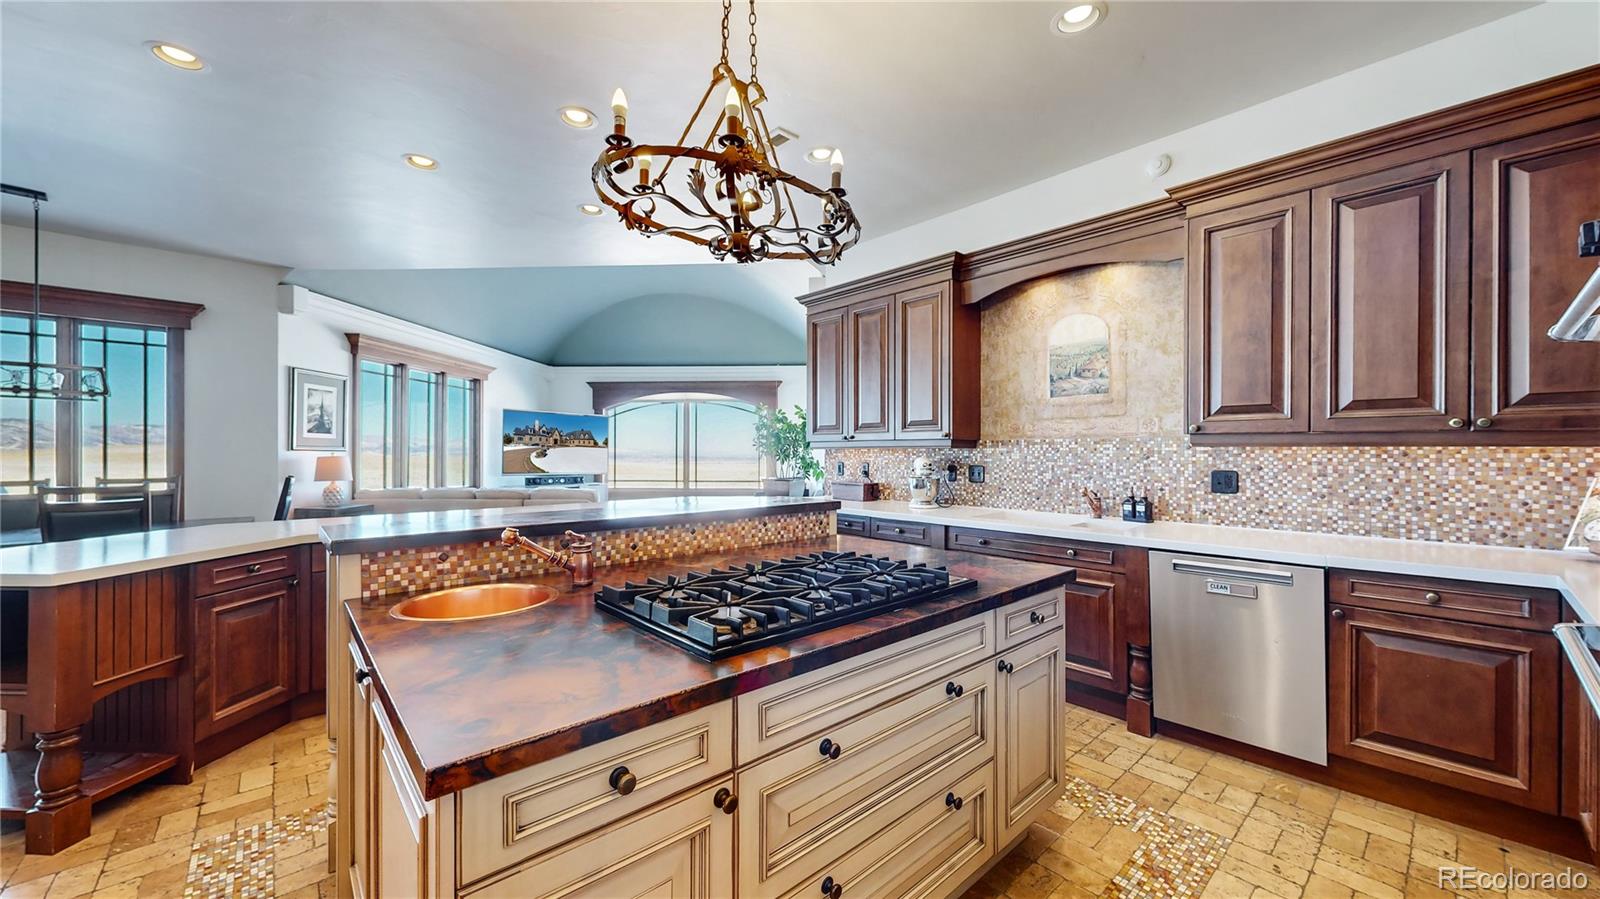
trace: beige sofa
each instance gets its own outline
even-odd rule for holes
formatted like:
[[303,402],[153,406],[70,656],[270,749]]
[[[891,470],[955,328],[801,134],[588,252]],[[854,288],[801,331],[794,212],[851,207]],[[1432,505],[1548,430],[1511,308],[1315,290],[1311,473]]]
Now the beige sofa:
[[592,504],[604,501],[604,488],[597,485],[593,487],[479,488],[400,488],[359,491],[354,498],[355,503],[370,503],[378,514],[467,509],[544,506],[562,504]]

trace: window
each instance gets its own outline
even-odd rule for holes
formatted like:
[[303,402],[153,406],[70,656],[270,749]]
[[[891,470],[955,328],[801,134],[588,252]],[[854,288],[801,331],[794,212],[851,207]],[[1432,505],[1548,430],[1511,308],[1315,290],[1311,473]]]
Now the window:
[[761,484],[762,460],[753,443],[758,406],[724,397],[700,394],[668,394],[621,403],[611,408],[610,481],[614,487],[683,490],[688,492],[754,489]]
[[356,443],[355,478],[358,491],[400,487],[477,487],[481,429],[480,386],[491,369],[360,335],[349,335],[356,358]]
[[[46,287],[45,305],[65,306],[85,316],[42,316],[34,340],[39,362],[68,362],[105,367],[110,395],[93,401],[71,401],[0,396],[0,476],[9,492],[23,492],[27,481],[44,481],[59,485],[94,485],[98,479],[170,481],[180,476],[177,448],[182,439],[169,416],[180,398],[182,328],[203,307]],[[7,361],[27,361],[32,316],[8,313],[0,316],[0,355]],[[180,327],[157,324],[128,324],[87,317],[93,314],[122,315],[120,300],[136,305],[135,313],[153,311],[157,319],[171,317]],[[16,282],[4,282],[9,296]]]

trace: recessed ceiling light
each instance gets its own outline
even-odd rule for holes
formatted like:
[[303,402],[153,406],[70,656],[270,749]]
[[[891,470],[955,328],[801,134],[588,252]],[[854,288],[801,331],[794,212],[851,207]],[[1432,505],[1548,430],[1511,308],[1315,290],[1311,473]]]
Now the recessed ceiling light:
[[828,146],[819,146],[813,148],[807,152],[806,157],[807,161],[816,164],[824,164],[828,163],[834,152],[835,148]]
[[1051,26],[1052,32],[1061,35],[1069,35],[1083,32],[1097,25],[1105,19],[1107,12],[1106,3],[1095,0],[1095,2],[1079,3],[1069,7],[1053,18]]
[[593,127],[596,121],[594,113],[585,108],[577,106],[563,106],[558,111],[562,122],[570,127],[585,129]]
[[204,63],[195,53],[175,44],[157,41],[146,42],[146,45],[156,58],[163,62],[175,67],[192,71],[204,69]]
[[413,153],[402,154],[404,161],[410,166],[417,169],[427,171],[432,171],[437,170],[439,164],[437,160],[427,156]]
[[577,208],[582,214],[590,216],[598,216],[602,214],[604,210],[601,206],[594,204],[580,204]]

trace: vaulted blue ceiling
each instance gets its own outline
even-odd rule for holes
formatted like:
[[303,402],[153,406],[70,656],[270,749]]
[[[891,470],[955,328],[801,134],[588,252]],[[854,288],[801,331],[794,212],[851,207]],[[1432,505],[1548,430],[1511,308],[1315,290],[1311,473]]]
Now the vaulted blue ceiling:
[[413,270],[295,270],[284,280],[325,295],[538,361],[566,365],[667,365],[800,364],[804,362],[803,311],[794,298],[805,291],[811,269],[802,263],[767,263],[745,266],[732,264]]

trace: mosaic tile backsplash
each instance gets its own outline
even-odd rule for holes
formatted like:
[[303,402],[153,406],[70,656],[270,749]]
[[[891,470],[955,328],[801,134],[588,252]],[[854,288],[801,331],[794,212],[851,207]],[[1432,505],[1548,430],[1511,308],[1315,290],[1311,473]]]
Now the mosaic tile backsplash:
[[[1550,549],[1560,549],[1590,477],[1600,473],[1600,448],[1434,447],[1190,447],[1181,435],[1115,438],[1063,438],[987,441],[970,450],[923,451],[941,465],[946,460],[987,465],[986,483],[970,484],[963,478],[953,487],[957,503],[1043,511],[1088,513],[1081,490],[1095,489],[1107,498],[1107,514],[1116,515],[1117,502],[1134,487],[1155,499],[1157,519],[1198,523]],[[832,475],[836,461],[845,463],[848,477],[857,477],[861,463],[871,464],[872,479],[883,484],[884,499],[906,500],[905,477],[917,450],[853,448],[827,451],[825,469]],[[1239,494],[1209,494],[1209,474],[1214,468],[1239,471]]]
[[[596,568],[831,536],[836,531],[833,512],[808,512],[728,521],[592,532],[586,535],[595,541],[594,562]],[[524,549],[503,546],[495,540],[445,546],[369,553],[361,556],[361,597],[367,599],[554,573],[559,571]],[[559,536],[551,535],[535,538],[535,542],[552,549],[558,548]]]

